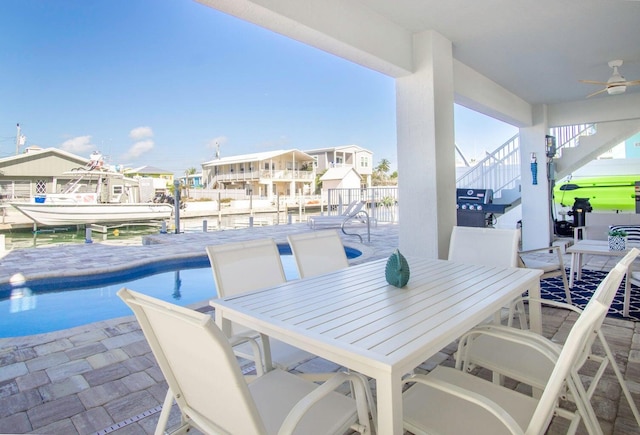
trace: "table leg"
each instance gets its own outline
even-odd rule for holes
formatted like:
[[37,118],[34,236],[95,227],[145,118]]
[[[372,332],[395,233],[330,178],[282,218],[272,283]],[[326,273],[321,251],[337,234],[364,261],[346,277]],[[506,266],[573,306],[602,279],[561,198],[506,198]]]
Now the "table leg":
[[542,320],[541,305],[539,301],[541,299],[540,288],[540,280],[538,279],[536,283],[529,288],[528,293],[532,300],[529,301],[529,316],[530,330],[539,334],[542,334]]
[[272,355],[271,356],[270,343],[269,336],[264,334],[260,334],[261,340],[263,347],[264,368],[266,373],[273,370]]
[[583,255],[582,253],[578,253],[577,256],[577,263],[576,278],[577,280],[581,280],[582,263],[583,259]]
[[402,399],[402,385],[400,376],[386,376],[376,379],[377,399],[378,434],[395,434],[399,435],[403,434]]
[[231,334],[231,322],[227,319],[225,319],[221,310],[220,310],[214,318],[216,324],[228,338]]
[[569,280],[569,288],[573,288],[574,282],[574,274],[576,266],[576,256],[579,254],[573,253],[572,252],[571,257],[570,273]]

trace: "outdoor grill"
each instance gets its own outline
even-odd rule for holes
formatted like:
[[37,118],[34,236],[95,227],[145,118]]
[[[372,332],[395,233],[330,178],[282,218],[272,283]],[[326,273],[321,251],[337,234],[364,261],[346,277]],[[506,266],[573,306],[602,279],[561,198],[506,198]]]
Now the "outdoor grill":
[[506,205],[500,204],[493,204],[493,190],[487,189],[458,188],[456,192],[457,222],[457,226],[486,227],[492,225],[493,221],[494,213],[504,213]]

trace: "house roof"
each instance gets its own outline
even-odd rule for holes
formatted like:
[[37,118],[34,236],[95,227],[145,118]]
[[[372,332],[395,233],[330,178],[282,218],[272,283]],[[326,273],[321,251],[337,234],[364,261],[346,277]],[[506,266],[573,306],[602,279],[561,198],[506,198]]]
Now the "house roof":
[[287,154],[294,153],[296,160],[303,161],[309,161],[313,160],[313,157],[300,150],[294,149],[288,150],[281,150],[264,152],[247,154],[225,157],[202,163],[202,166],[217,166],[240,163],[251,162],[257,162],[267,160]]
[[9,163],[19,163],[20,160],[25,160],[32,159],[36,155],[41,155],[52,154],[58,155],[63,158],[76,161],[83,165],[89,162],[89,159],[71,153],[57,148],[49,147],[50,148],[38,149],[30,148],[28,152],[23,153],[3,158],[0,158],[0,164]]
[[173,175],[173,172],[162,169],[152,166],[147,166],[140,167],[126,170],[125,173],[130,174],[162,174]]
[[336,168],[329,168],[320,178],[321,181],[336,180],[342,180],[347,176],[349,172],[355,173],[358,178],[363,179],[352,167],[338,167]]
[[373,152],[360,146],[356,145],[342,145],[342,146],[319,148],[304,151],[310,154],[313,153],[320,153],[338,151],[348,151],[350,150],[362,152],[367,152],[373,154]]

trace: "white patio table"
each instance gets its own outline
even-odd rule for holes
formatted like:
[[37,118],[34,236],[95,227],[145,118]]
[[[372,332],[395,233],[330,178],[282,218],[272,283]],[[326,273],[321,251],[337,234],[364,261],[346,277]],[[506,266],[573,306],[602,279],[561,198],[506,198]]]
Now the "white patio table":
[[[532,297],[540,298],[540,270],[475,266],[441,260],[408,258],[411,274],[409,283],[402,289],[388,285],[385,279],[385,260],[366,263],[321,276],[288,282],[279,286],[232,297],[209,301],[216,311],[216,322],[224,330],[228,329],[230,321],[245,325],[265,335],[293,345],[326,359],[375,379],[377,388],[378,428],[380,434],[402,434],[402,398],[401,377],[527,290]],[[531,329],[541,331],[540,306],[534,303],[530,308]]]
[[[608,241],[583,239],[576,242],[565,251],[571,254],[571,260],[569,282],[569,287],[573,288],[574,282],[581,279],[583,259],[583,255],[595,255],[619,257],[625,256],[632,248],[628,247],[624,250],[609,250]],[[631,290],[632,263],[628,266],[625,282],[625,288],[623,308],[623,317],[629,317]]]

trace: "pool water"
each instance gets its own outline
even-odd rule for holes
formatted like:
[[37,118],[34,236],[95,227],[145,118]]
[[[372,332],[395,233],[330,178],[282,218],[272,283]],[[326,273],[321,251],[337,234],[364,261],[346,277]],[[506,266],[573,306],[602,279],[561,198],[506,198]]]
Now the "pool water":
[[[109,275],[55,279],[30,283],[26,286],[6,286],[0,289],[0,338],[30,335],[60,330],[98,321],[130,315],[133,313],[115,293],[124,286],[136,291],[183,306],[207,300],[217,296],[212,272],[207,258],[188,263],[187,267],[174,264],[163,264]],[[287,279],[298,279],[298,272],[292,255],[282,254],[281,258]]]

